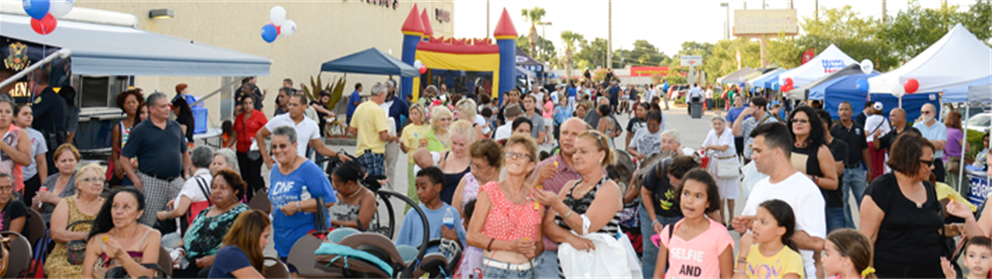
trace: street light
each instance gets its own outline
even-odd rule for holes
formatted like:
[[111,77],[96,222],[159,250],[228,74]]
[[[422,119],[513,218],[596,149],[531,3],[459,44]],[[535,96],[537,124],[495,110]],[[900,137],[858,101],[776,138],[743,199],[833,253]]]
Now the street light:
[[729,3],[720,3],[720,7],[725,7],[727,12],[727,19],[725,23],[725,39],[728,40],[730,39],[730,31],[729,12]]

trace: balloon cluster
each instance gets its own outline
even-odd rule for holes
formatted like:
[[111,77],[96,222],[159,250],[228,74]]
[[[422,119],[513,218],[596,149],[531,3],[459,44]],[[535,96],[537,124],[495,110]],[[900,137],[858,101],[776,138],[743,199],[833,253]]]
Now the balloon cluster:
[[413,66],[418,69],[420,74],[425,74],[427,70],[427,68],[420,60],[416,60]]
[[74,0],[22,0],[23,10],[32,18],[30,24],[33,30],[40,35],[47,35],[54,31],[57,25],[57,19],[69,13],[74,8]]
[[292,35],[296,32],[297,28],[295,21],[286,19],[286,10],[280,6],[275,6],[270,11],[269,17],[270,23],[263,25],[261,32],[261,36],[264,41],[271,44],[280,35],[284,35],[288,36]]
[[790,91],[796,88],[794,86],[793,79],[790,77],[789,77],[784,80],[785,82],[784,84],[780,85],[780,87],[781,91],[785,92],[786,91]]

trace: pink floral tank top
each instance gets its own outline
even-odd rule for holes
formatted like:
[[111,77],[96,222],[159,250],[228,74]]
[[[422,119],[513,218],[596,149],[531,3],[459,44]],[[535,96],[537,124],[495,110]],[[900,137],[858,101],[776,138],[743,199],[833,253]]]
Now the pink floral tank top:
[[535,208],[533,201],[521,205],[513,203],[504,196],[496,182],[490,182],[483,186],[481,190],[488,194],[493,205],[487,216],[482,232],[485,236],[502,241],[510,241],[523,238],[529,238],[534,239],[541,223],[541,207]]

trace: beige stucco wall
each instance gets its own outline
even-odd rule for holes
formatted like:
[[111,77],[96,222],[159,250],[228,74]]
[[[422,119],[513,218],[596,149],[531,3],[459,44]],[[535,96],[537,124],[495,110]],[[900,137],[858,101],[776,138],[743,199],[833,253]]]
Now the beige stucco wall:
[[[135,14],[138,18],[140,29],[204,43],[219,47],[270,58],[272,62],[269,76],[259,77],[258,87],[270,91],[264,102],[266,115],[271,115],[275,109],[274,100],[284,78],[293,78],[296,89],[304,81],[308,84],[311,77],[318,75],[321,63],[373,46],[400,59],[403,36],[400,29],[415,2],[421,11],[427,9],[435,35],[449,37],[453,35],[454,21],[442,23],[433,17],[436,7],[453,13],[454,1],[400,1],[396,10],[359,0],[315,1],[85,1],[76,1],[76,6]],[[191,94],[203,96],[219,88],[221,84],[221,77],[138,76],[134,85],[149,93],[155,90],[175,94],[174,86],[179,83],[187,83]],[[271,44],[265,43],[260,36],[260,28],[269,22],[269,10],[278,4],[287,10],[287,18],[297,22],[297,32],[291,36],[281,36]],[[369,84],[386,80],[386,76],[349,74],[345,92],[349,94],[357,81],[366,84],[364,94],[368,94]],[[209,126],[220,127],[219,116],[220,97],[214,97],[204,103],[210,111]],[[147,14],[151,9],[172,9],[176,16],[172,19],[150,19]],[[332,78],[342,77],[342,73],[322,73],[325,84]]]

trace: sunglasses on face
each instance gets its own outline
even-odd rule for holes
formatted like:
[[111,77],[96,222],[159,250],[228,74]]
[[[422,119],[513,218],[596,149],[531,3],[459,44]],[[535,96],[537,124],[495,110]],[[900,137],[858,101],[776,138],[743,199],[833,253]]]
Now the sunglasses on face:
[[919,161],[922,163],[926,164],[929,167],[933,167],[935,163],[935,159],[929,160],[924,160],[920,159]]
[[292,146],[288,144],[280,144],[276,145],[274,144],[271,146],[275,149],[284,149],[290,147]]

